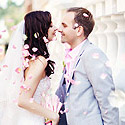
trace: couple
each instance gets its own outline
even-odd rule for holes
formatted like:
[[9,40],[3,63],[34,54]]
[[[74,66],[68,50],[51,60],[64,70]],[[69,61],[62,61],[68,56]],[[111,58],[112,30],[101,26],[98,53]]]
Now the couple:
[[[93,29],[94,25],[93,15],[85,8],[74,7],[69,9],[64,17],[60,27],[58,30],[62,35],[61,39],[63,43],[68,43],[71,47],[67,52],[65,61],[65,65],[64,73],[61,80],[60,85],[55,94],[60,98],[60,100],[63,104],[60,110],[59,114],[50,110],[46,108],[42,105],[42,95],[49,89],[50,83],[48,78],[54,71],[54,62],[49,59],[49,55],[46,44],[54,38],[56,28],[53,26],[50,13],[46,11],[39,11],[31,12],[25,16],[24,22],[20,23],[12,38],[5,58],[1,66],[0,73],[0,81],[0,85],[1,89],[0,94],[0,125],[44,125],[44,118],[47,118],[51,120],[53,125],[118,125],[118,109],[110,105],[108,99],[110,92],[115,90],[114,85],[111,74],[111,70],[108,64],[108,60],[104,53],[99,49],[89,42],[87,38]],[[26,37],[23,41],[23,33],[25,33]],[[23,58],[22,55],[22,46],[23,48]]]

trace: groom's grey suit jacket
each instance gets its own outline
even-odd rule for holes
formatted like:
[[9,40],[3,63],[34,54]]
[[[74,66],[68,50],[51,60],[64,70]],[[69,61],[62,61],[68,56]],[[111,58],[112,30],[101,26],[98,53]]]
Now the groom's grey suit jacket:
[[62,79],[60,83],[60,87],[58,89],[56,93],[59,97],[62,102],[65,102],[65,109],[68,109],[68,113],[67,111],[66,115],[68,125],[119,125],[119,116],[118,109],[114,107],[111,106],[108,100],[108,97],[111,91],[115,89],[111,73],[111,69],[108,65],[108,60],[104,53],[102,51],[87,40],[86,40],[82,47],[78,56],[74,64],[74,68],[75,70],[71,75],[71,76],[75,81],[79,81],[81,83],[79,84],[72,84],[69,90],[68,94],[65,93],[64,86],[62,88],[62,86],[64,82],[64,76],[62,76]]

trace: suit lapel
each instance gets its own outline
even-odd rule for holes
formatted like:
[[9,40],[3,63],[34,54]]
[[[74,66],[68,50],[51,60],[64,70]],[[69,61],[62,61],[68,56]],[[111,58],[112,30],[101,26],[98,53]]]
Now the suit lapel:
[[[87,39],[82,46],[80,51],[78,55],[75,60],[73,67],[74,70],[77,66],[80,60],[81,55],[82,55],[87,47],[90,43],[88,40],[89,39]],[[69,87],[68,86],[67,92],[69,92],[70,88],[68,88],[72,86],[70,85],[73,83],[70,83]],[[74,78],[73,73],[75,72],[72,72],[71,77],[73,80]]]

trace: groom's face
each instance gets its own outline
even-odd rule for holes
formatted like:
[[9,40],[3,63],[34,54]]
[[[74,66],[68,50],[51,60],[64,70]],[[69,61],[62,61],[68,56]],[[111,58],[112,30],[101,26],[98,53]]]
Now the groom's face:
[[60,31],[62,35],[61,38],[61,42],[63,43],[67,43],[72,46],[73,43],[74,45],[74,41],[75,42],[77,38],[76,31],[73,29],[75,21],[74,23],[74,12],[67,12],[62,21],[60,28],[59,29],[59,33]]

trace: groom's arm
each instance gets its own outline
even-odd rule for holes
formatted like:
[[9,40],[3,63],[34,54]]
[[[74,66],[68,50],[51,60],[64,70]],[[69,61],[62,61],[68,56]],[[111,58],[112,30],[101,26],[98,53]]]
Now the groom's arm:
[[88,50],[90,51],[87,53],[86,53],[85,57],[84,61],[85,60],[84,64],[87,74],[89,80],[92,85],[94,92],[96,98],[99,105],[99,107],[101,111],[102,118],[104,122],[104,125],[118,125],[119,123],[119,113],[117,108],[110,105],[108,98],[111,92],[115,90],[115,87],[113,82],[111,70],[109,66],[108,67],[108,62],[107,58],[104,53],[99,50],[99,49]]

